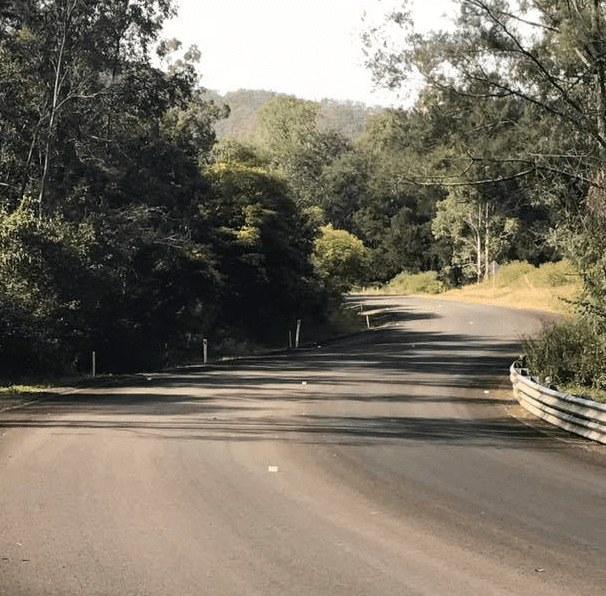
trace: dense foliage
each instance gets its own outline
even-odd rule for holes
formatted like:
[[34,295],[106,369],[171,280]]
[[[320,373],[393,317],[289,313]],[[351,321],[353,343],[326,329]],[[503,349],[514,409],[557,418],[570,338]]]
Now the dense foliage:
[[604,327],[596,328],[587,317],[578,320],[557,322],[543,333],[540,341],[526,341],[524,347],[526,358],[526,364],[532,372],[538,376],[540,382],[547,385],[553,385],[564,390],[573,387],[588,387],[599,390],[606,390],[606,371],[604,365],[606,358],[606,338]]
[[[92,350],[97,352],[98,369],[104,372],[139,369],[200,356],[202,337],[214,348],[224,340],[271,341],[279,334],[285,344],[288,327],[300,317],[322,318],[326,314],[327,292],[311,261],[319,221],[297,207],[284,181],[252,166],[222,163],[215,152],[214,123],[226,114],[199,89],[194,62],[200,54],[193,48],[177,59],[178,42],[157,43],[163,21],[174,12],[171,0],[32,0],[3,3],[0,9],[0,375],[88,370]],[[152,47],[157,47],[165,69],[157,68],[151,58]]]
[[315,241],[314,260],[318,270],[329,282],[332,287],[340,292],[346,292],[351,290],[357,285],[370,278],[370,252],[363,244],[361,240],[344,230],[335,230],[331,223],[321,229],[321,234]]
[[[437,271],[445,284],[456,284],[486,276],[493,261],[524,259],[536,264],[559,257],[557,248],[548,242],[548,233],[555,221],[551,212],[535,195],[536,180],[526,187],[517,177],[501,176],[495,163],[492,167],[493,180],[467,186],[471,172],[457,178],[449,170],[453,157],[452,139],[466,126],[477,125],[454,96],[447,103],[442,95],[434,96],[428,92],[413,110],[384,109],[370,117],[362,134],[352,141],[338,129],[326,130],[321,126],[321,104],[288,96],[277,96],[262,103],[255,114],[256,132],[245,140],[223,138],[215,149],[216,157],[262,167],[285,180],[296,203],[303,210],[317,210],[322,223],[347,232],[361,240],[369,251],[373,281],[384,282],[401,272]],[[510,135],[491,143],[491,150],[496,157],[514,138]],[[523,125],[521,112],[509,114]],[[456,182],[449,186],[445,177]],[[358,282],[365,277],[361,270]]]

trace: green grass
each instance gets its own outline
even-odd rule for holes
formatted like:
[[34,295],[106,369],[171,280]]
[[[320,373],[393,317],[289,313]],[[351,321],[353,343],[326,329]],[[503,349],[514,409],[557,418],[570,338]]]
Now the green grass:
[[331,310],[327,321],[321,325],[315,324],[307,324],[303,321],[301,333],[301,340],[302,344],[312,344],[326,341],[341,336],[346,335],[360,331],[366,328],[366,322],[364,318],[359,315],[358,310],[348,308],[343,304]]
[[496,274],[496,286],[501,288],[505,287],[516,286],[524,282],[525,276],[534,275],[537,269],[530,263],[518,261],[514,261],[501,267]]
[[537,287],[557,288],[572,284],[578,284],[580,279],[579,274],[568,260],[563,260],[555,263],[551,262],[542,264],[538,269],[534,269],[530,274],[531,283]]

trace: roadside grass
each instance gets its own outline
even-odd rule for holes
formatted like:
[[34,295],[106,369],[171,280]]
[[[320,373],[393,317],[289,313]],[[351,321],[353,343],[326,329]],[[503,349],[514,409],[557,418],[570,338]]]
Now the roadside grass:
[[[326,319],[319,322],[306,318],[302,319],[300,331],[300,347],[310,346],[355,333],[367,328],[365,319],[359,315],[357,311],[347,308],[346,304],[335,302]],[[283,329],[280,333],[276,333],[271,341],[262,344],[253,342],[225,338],[211,350],[210,360],[228,360],[263,354],[274,351],[286,350],[294,347],[296,331],[296,321],[293,321],[290,329]],[[196,362],[189,362],[185,364],[196,364]]]
[[501,267],[496,274],[478,284],[473,284],[445,292],[439,297],[470,302],[486,303],[524,309],[530,309],[569,315],[575,315],[575,303],[578,299],[582,290],[579,276],[568,261],[561,261],[557,263],[546,263],[537,268],[528,263],[516,261]]
[[306,326],[304,320],[302,329],[301,338],[302,345],[315,344],[333,339],[361,331],[366,328],[366,322],[364,318],[360,316],[358,310],[349,308],[343,303],[332,309],[327,320],[321,324],[317,324],[311,323]]
[[597,402],[606,404],[606,390],[595,388],[577,384],[566,384],[557,388],[560,392],[569,394],[573,396],[595,401]]
[[557,263],[546,263],[538,267],[525,262],[516,261],[502,266],[495,275],[479,283],[471,284],[458,288],[447,288],[439,281],[436,272],[427,272],[416,274],[402,273],[383,286],[367,292],[374,294],[410,294],[431,296],[452,300],[489,304],[526,309],[530,309],[569,315],[573,315],[575,311],[575,303],[581,292],[581,286],[578,274],[569,262],[564,260]]

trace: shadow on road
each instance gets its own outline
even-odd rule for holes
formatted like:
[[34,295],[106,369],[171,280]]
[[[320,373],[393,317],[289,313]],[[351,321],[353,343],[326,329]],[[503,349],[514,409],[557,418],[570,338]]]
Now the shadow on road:
[[[132,433],[139,437],[149,436],[193,440],[276,440],[318,443],[363,445],[399,442],[427,442],[454,445],[482,445],[541,448],[555,445],[552,439],[506,415],[504,409],[511,401],[494,393],[506,377],[509,366],[519,349],[519,344],[480,336],[439,333],[396,326],[391,324],[439,316],[400,308],[389,313],[389,325],[326,345],[262,357],[254,357],[207,366],[194,366],[174,372],[133,376],[126,382],[90,387],[68,395],[49,395],[23,409],[0,418],[0,427],[34,427],[80,432],[84,429],[111,429]],[[408,410],[401,410],[402,415],[336,415],[332,412],[301,414],[283,404],[321,404],[321,402],[345,404],[384,406],[426,407],[457,406],[476,408],[476,417],[408,415]],[[376,301],[371,308],[390,308],[390,303]]]
[[[352,417],[330,416],[265,417],[245,416],[247,408],[214,407],[205,413],[215,415],[207,419],[167,418],[166,420],[98,418],[44,420],[39,418],[25,418],[18,420],[0,420],[0,428],[41,428],[58,431],[63,434],[106,429],[128,433],[137,438],[195,441],[280,441],[319,445],[343,445],[358,446],[427,443],[453,446],[465,446],[553,450],[566,447],[570,444],[554,442],[555,436],[570,439],[570,435],[556,429],[546,435],[507,416],[470,420],[449,418],[361,416]],[[242,416],[231,416],[236,409]],[[226,421],[222,416],[227,413],[231,414]]]

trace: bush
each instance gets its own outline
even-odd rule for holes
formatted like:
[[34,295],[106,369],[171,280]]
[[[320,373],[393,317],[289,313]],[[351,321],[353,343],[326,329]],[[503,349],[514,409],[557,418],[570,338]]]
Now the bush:
[[313,257],[313,262],[323,278],[327,279],[332,286],[341,292],[347,292],[357,285],[363,284],[368,275],[370,262],[370,253],[361,240],[347,231],[335,229],[329,224],[321,229],[321,234],[315,241]]
[[557,322],[543,332],[539,339],[524,341],[524,346],[528,367],[533,375],[537,376],[540,383],[545,384],[548,377],[555,386],[578,385],[599,389],[606,389],[606,338],[603,330],[586,318],[576,320]]
[[438,274],[433,271],[413,274],[408,272],[402,272],[389,282],[385,288],[388,293],[415,294],[437,294],[444,291],[444,284],[438,278]]
[[545,287],[557,287],[573,283],[578,280],[578,273],[567,259],[557,262],[551,262],[543,263],[535,273],[533,277],[535,285]]
[[533,273],[536,269],[533,265],[524,261],[514,261],[502,266],[498,271],[496,277],[496,283],[499,287],[514,286],[522,278],[529,273]]

